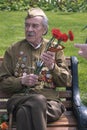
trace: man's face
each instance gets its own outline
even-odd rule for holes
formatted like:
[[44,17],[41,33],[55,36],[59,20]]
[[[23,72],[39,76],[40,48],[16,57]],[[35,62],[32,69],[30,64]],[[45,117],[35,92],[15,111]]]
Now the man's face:
[[45,31],[45,29],[42,24],[42,22],[43,18],[39,16],[37,16],[35,17],[29,18],[25,20],[25,35],[28,42],[30,42],[35,45],[41,42],[42,36]]

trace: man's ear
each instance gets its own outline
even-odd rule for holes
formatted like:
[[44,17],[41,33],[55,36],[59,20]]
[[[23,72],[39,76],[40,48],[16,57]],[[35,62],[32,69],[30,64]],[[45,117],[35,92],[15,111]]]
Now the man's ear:
[[45,28],[43,34],[44,35],[46,35],[48,31],[48,28]]

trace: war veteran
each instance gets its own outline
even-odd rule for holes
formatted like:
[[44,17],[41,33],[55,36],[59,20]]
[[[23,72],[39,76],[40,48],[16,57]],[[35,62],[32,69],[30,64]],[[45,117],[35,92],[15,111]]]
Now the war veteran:
[[[48,40],[44,39],[43,37],[48,31],[48,19],[44,12],[41,9],[37,8],[33,8],[29,10],[26,18],[25,19],[25,39],[22,40],[14,44],[6,50],[1,68],[0,69],[0,90],[2,90],[5,92],[9,93],[13,93],[13,96],[8,100],[7,104],[7,108],[9,115],[12,111],[13,117],[16,122],[17,130],[46,130],[47,123],[50,122],[58,120],[60,116],[61,116],[65,109],[63,105],[59,100],[58,93],[56,90],[56,87],[61,86],[69,86],[71,83],[71,76],[67,66],[65,62],[65,58],[64,53],[62,50],[55,53],[54,52],[46,51],[45,50]],[[35,68],[40,67],[41,62],[45,63],[42,69],[38,76],[35,72]]]

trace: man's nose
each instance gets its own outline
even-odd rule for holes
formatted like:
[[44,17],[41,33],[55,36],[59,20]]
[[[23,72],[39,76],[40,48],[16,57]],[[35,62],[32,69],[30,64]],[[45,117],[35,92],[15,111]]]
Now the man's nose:
[[33,27],[32,26],[28,26],[27,29],[28,31],[32,31],[33,29]]

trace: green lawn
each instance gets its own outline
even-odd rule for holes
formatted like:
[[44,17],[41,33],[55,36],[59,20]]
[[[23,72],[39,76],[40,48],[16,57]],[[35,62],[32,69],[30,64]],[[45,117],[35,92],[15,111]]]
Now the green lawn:
[[[83,31],[80,30],[83,28],[86,24],[87,26],[87,13],[68,13],[56,12],[58,13],[53,12],[49,11],[51,12],[46,12],[47,15],[49,20],[49,31],[47,36],[46,37],[46,38],[50,38],[51,36],[51,29],[54,28],[58,28],[63,32],[68,32],[68,30],[72,30],[74,34],[75,39],[74,40],[74,41],[70,43],[70,42],[65,43],[63,44],[67,47],[64,49],[66,57],[67,56],[73,56],[73,55],[78,57],[79,63],[79,83],[80,87],[81,95],[82,100],[87,104],[87,66],[86,68],[87,61],[80,57],[77,52],[79,50],[74,47],[74,43],[84,43],[85,40],[87,36],[87,29]],[[15,42],[24,38],[25,37],[24,30],[24,19],[26,15],[26,12],[11,12],[3,11],[5,12],[0,12],[0,56],[3,56],[5,51],[7,48],[9,46]]]

